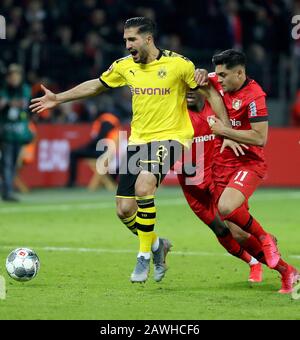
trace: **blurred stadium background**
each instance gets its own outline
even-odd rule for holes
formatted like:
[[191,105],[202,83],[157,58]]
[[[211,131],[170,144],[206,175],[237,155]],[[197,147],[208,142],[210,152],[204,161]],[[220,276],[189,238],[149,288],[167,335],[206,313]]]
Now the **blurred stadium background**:
[[[0,69],[0,81],[4,81],[6,69],[9,64],[17,62],[24,67],[26,82],[31,86],[33,98],[40,95],[40,82],[56,92],[65,90],[83,81],[97,77],[116,59],[126,55],[123,40],[123,24],[126,19],[133,16],[147,16],[156,20],[158,27],[157,45],[162,48],[170,49],[186,55],[198,66],[212,70],[211,57],[217,51],[229,48],[238,48],[243,50],[248,58],[248,74],[261,84],[268,95],[268,103],[271,127],[280,128],[271,132],[267,155],[270,165],[269,179],[266,185],[300,186],[299,139],[300,112],[300,39],[293,40],[291,33],[293,27],[292,17],[300,12],[300,1],[286,0],[201,0],[197,1],[163,0],[144,1],[140,0],[123,1],[119,0],[46,1],[34,0],[2,0],[0,12],[6,18],[6,40],[1,40]],[[27,169],[22,169],[20,176],[30,187],[59,186],[65,184],[66,178],[63,172],[67,169],[68,159],[67,155],[70,149],[83,144],[89,124],[102,112],[112,112],[120,117],[122,124],[128,125],[131,118],[131,95],[127,87],[109,92],[94,99],[65,104],[57,108],[52,112],[46,112],[33,119],[38,125],[39,144],[34,162]],[[86,185],[92,173],[85,164],[79,172],[78,184]],[[292,172],[288,178],[283,176],[282,164],[286,164]],[[287,154],[296,154],[292,159]],[[280,159],[284,154],[287,159]]]
[[[33,87],[43,81],[57,91],[63,90],[75,84],[97,76],[110,65],[112,61],[126,54],[122,38],[124,21],[131,16],[147,16],[157,20],[159,32],[158,46],[176,51],[190,57],[196,65],[211,69],[211,57],[216,51],[231,48],[239,48],[244,50],[248,57],[248,73],[259,82],[268,93],[273,125],[286,126],[291,125],[290,112],[290,105],[293,101],[300,84],[299,60],[300,56],[300,42],[292,39],[291,33],[293,16],[300,13],[300,2],[295,0],[201,0],[197,1],[163,0],[131,0],[126,2],[119,0],[43,1],[39,0],[1,0],[1,13],[7,20],[7,39],[1,42],[0,70],[4,76],[7,64],[17,61],[25,67],[27,80]],[[85,103],[81,106],[72,106],[66,113],[58,109],[49,120],[62,123],[88,121],[93,119],[93,111],[90,103]],[[115,100],[118,94],[110,94],[106,102],[102,97],[96,109],[117,111],[125,121],[130,118],[130,106]]]
[[[247,54],[249,61],[249,74],[262,84],[269,96],[276,101],[276,108],[279,103],[284,110],[276,110],[281,117],[273,120],[275,125],[289,125],[288,104],[294,97],[299,84],[299,62],[300,46],[299,41],[293,41],[291,35],[292,17],[299,12],[299,1],[287,0],[271,0],[267,1],[257,0],[244,1],[230,0],[204,0],[196,1],[165,0],[139,1],[133,0],[126,2],[120,0],[46,1],[34,0],[30,1],[2,0],[1,13],[7,20],[7,40],[1,43],[2,47],[1,60],[1,71],[5,73],[5,67],[9,62],[17,61],[24,65],[28,82],[34,85],[45,78],[53,88],[60,90],[77,83],[96,76],[110,65],[112,61],[125,53],[122,40],[123,24],[126,18],[133,16],[149,16],[157,21],[159,30],[158,46],[187,54],[196,64],[211,68],[210,60],[213,53],[226,48],[242,48]],[[53,119],[65,122],[82,121],[90,120],[90,113],[87,105],[82,112],[76,110],[76,114],[57,112]],[[128,119],[128,110],[115,107],[116,103],[112,98],[110,104],[116,109],[120,110],[123,116]],[[201,10],[196,10],[197,3]]]
[[[160,188],[158,200],[159,217],[157,227],[158,233],[170,235],[175,245],[175,252],[170,257],[171,269],[161,287],[149,281],[147,288],[129,286],[128,278],[133,265],[136,242],[115,217],[113,193],[99,190],[90,194],[86,189],[94,174],[90,166],[81,161],[77,185],[85,188],[58,189],[66,185],[70,151],[86,142],[95,119],[103,112],[112,112],[120,118],[123,126],[127,128],[131,118],[131,94],[125,87],[88,100],[65,104],[52,111],[32,117],[37,129],[33,158],[19,169],[17,188],[31,193],[20,195],[22,204],[0,205],[1,220],[0,274],[4,272],[4,260],[11,249],[21,246],[33,247],[41,257],[42,269],[37,278],[25,285],[9,281],[5,308],[0,309],[0,318],[7,319],[16,318],[51,319],[55,318],[132,319],[271,318],[299,318],[299,306],[288,298],[274,294],[280,284],[274,273],[266,270],[265,281],[258,287],[250,290],[247,283],[248,268],[237,260],[226,256],[210,231],[201,224],[191,212],[178,188]],[[20,63],[25,71],[25,80],[30,85],[33,97],[39,96],[41,82],[55,92],[63,91],[83,81],[98,77],[114,60],[127,54],[123,42],[123,25],[126,19],[133,16],[147,16],[156,20],[158,25],[157,46],[183,53],[198,66],[212,70],[211,57],[217,51],[229,48],[241,48],[248,56],[248,74],[261,84],[267,94],[271,128],[266,152],[269,165],[269,173],[265,185],[289,188],[277,190],[262,190],[254,195],[252,207],[263,224],[269,225],[278,238],[286,258],[299,268],[299,206],[300,192],[294,188],[300,187],[300,41],[292,38],[292,17],[300,13],[300,1],[286,0],[150,0],[72,0],[1,0],[0,13],[6,20],[6,39],[0,40],[0,88],[4,80],[8,66],[12,63]],[[175,186],[176,180],[170,175],[165,183]],[[143,298],[145,313],[138,312]]]

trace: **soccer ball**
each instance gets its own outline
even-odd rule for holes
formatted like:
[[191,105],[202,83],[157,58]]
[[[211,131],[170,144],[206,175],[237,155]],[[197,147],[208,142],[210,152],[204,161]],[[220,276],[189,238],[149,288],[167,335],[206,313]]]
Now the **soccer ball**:
[[32,250],[28,248],[19,248],[12,251],[8,256],[6,260],[6,269],[10,277],[18,281],[28,281],[34,278],[37,274],[39,270],[40,266],[40,262],[38,257],[36,253]]

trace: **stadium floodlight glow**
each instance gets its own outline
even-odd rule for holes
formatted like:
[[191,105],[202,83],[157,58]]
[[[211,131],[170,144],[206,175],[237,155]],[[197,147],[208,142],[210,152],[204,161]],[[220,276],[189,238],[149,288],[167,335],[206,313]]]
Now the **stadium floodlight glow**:
[[0,15],[0,39],[6,39],[6,21],[4,16]]
[[292,30],[291,34],[293,39],[297,40],[300,39],[300,15],[296,15],[292,17],[292,24],[296,24],[295,25]]

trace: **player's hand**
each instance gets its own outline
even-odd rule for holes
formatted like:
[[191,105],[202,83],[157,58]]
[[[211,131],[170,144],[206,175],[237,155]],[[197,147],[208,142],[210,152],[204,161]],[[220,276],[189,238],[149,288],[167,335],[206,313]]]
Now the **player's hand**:
[[250,148],[247,145],[243,144],[241,144],[232,140],[225,138],[224,137],[223,143],[221,147],[220,153],[222,153],[226,147],[228,147],[232,149],[237,157],[238,157],[241,155],[245,155],[243,148],[248,149]]
[[207,70],[203,69],[196,69],[195,72],[194,78],[196,82],[199,86],[204,86],[208,85],[208,74]]
[[221,135],[222,136],[224,132],[225,126],[222,121],[218,118],[214,116],[215,117],[210,117],[209,121],[209,125],[213,133],[213,134],[217,135]]
[[45,94],[43,97],[35,98],[31,100],[31,104],[32,103],[29,107],[30,108],[32,112],[37,113],[35,112],[39,113],[47,109],[50,109],[58,105],[58,103],[56,99],[56,95],[48,89],[42,85],[41,86],[41,87]]

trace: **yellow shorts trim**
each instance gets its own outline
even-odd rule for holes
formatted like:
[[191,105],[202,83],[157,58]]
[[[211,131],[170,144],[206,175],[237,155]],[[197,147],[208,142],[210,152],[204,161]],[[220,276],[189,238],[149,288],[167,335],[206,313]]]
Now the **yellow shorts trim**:
[[117,195],[114,197],[119,198],[124,198],[131,199],[135,199],[135,196],[123,196]]
[[142,200],[153,199],[155,198],[155,195],[150,195],[146,196],[136,196],[134,197],[138,200]]

